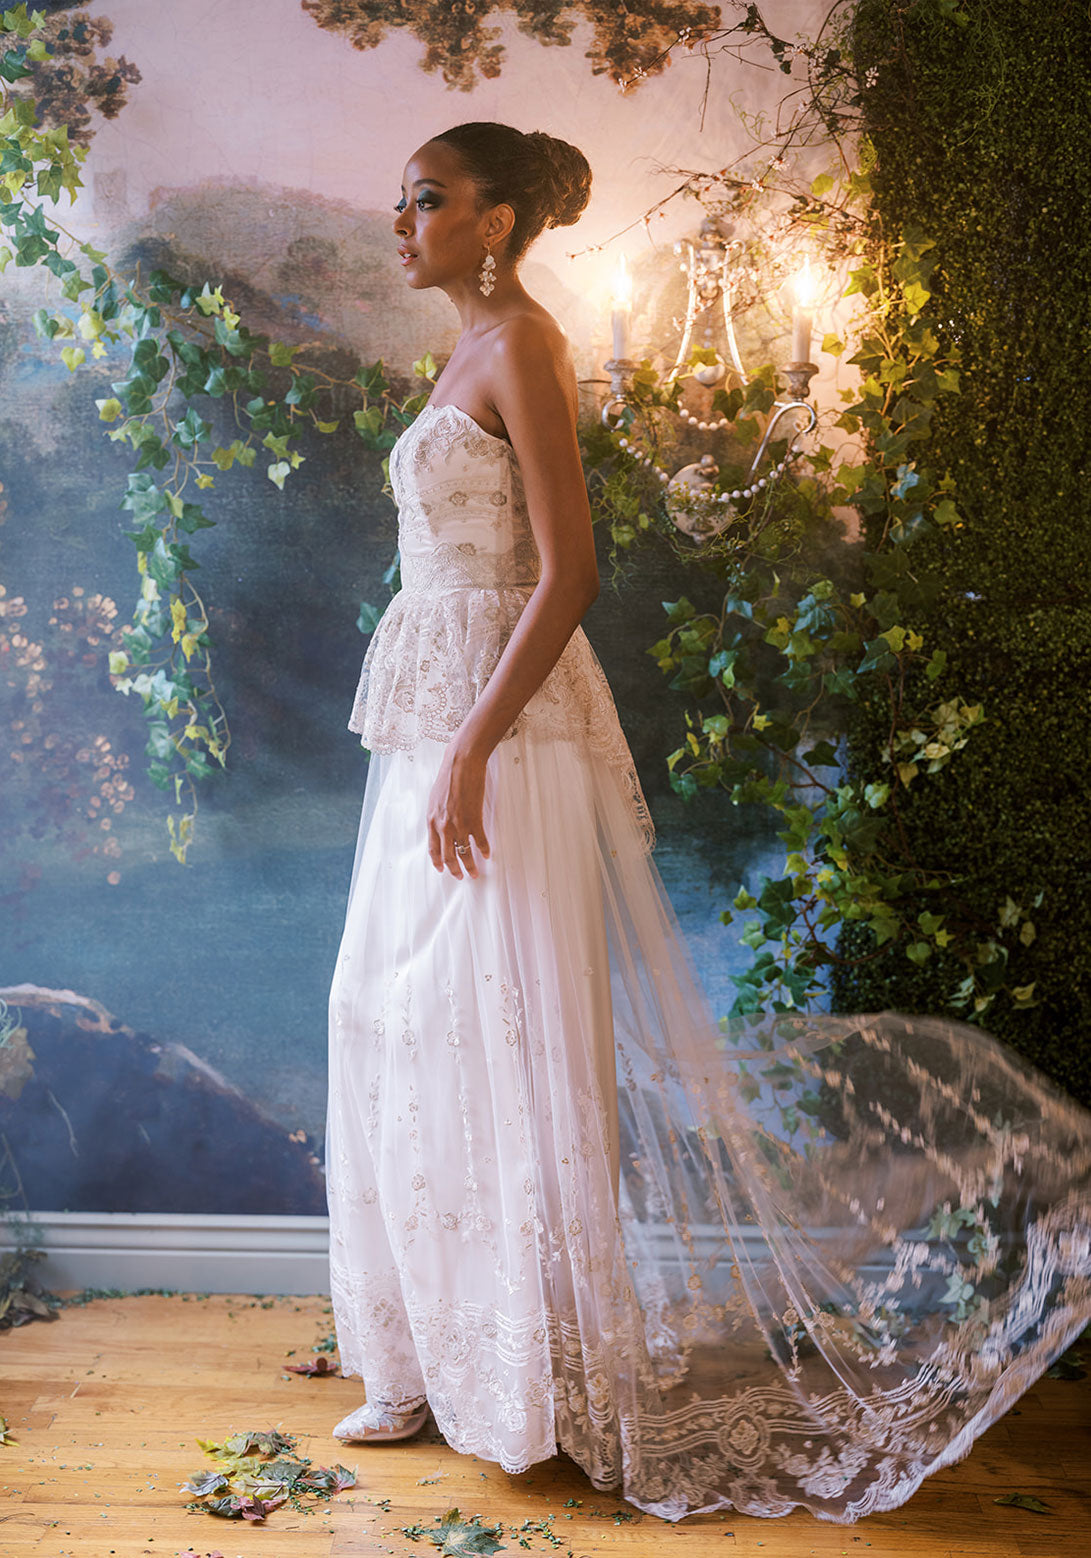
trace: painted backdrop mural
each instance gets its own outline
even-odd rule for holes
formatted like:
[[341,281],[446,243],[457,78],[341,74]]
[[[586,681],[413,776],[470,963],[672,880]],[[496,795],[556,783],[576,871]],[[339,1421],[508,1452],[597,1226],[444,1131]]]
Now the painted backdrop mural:
[[[116,372],[107,362],[71,376],[29,326],[42,283],[8,269],[0,299],[0,755],[3,928],[0,958],[0,1125],[5,1145],[2,1186],[9,1203],[38,1209],[322,1213],[327,988],[347,889],[367,757],[345,727],[365,640],[355,625],[361,601],[384,604],[396,522],[376,464],[349,429],[305,447],[306,462],[280,493],[258,472],[216,493],[200,570],[234,735],[228,772],[203,794],[199,840],[183,869],[168,856],[161,795],[147,781],[141,711],[111,690],[107,663],[131,610],[134,559],[119,506],[126,470],[94,407]],[[664,168],[728,163],[747,143],[728,96],[755,114],[781,85],[728,60],[707,103],[703,62],[660,58],[681,24],[711,25],[714,9],[658,5],[643,16],[599,4],[436,7],[292,0],[238,0],[211,13],[195,0],[104,0],[101,7],[46,7],[67,72],[50,85],[46,108],[91,145],[72,230],[131,263],[222,284],[252,329],[298,343],[343,377],[381,356],[409,384],[412,362],[429,349],[441,360],[455,340],[455,316],[441,295],[409,295],[394,264],[391,211],[405,158],[432,132],[466,118],[498,118],[561,135],[586,149],[597,183],[581,227],[546,234],[525,265],[525,281],[569,330],[583,379],[600,381],[609,345],[608,277],[623,246],[652,305],[633,322],[650,350],[669,315],[670,240],[693,224],[692,207],[643,230],[638,217],[672,183]],[[605,588],[584,623],[609,674],[659,827],[658,862],[721,1010],[730,1002],[729,971],[745,962],[717,917],[738,879],[779,865],[780,847],[706,796],[684,806],[668,788],[663,760],[682,709],[645,651],[661,630],[661,601],[699,586],[665,550],[618,593]],[[766,8],[788,36],[813,24],[811,3]],[[623,94],[616,83],[640,66],[648,79]]]

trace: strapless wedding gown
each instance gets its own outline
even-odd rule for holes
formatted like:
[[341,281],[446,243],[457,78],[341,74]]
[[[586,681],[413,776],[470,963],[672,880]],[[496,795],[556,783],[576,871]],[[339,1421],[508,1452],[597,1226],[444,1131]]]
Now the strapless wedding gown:
[[331,990],[327,1156],[332,1301],[343,1374],[361,1376],[369,1400],[429,1404],[447,1443],[517,1473],[563,1449],[596,1486],[668,1520],[721,1508],[774,1517],[799,1505],[840,1523],[903,1503],[929,1473],[955,1460],[1046,1368],[1091,1318],[1091,1117],[980,1030],[946,1021],[896,1017],[776,1016],[733,1024],[716,1021],[653,860],[654,830],[605,676],[581,628],[488,760],[484,820],[492,851],[477,880],[436,873],[427,853],[425,806],[445,748],[489,678],[538,577],[539,562],[514,451],[453,405],[428,405],[391,451],[403,581],[369,642],[351,725],[371,752],[345,927]]

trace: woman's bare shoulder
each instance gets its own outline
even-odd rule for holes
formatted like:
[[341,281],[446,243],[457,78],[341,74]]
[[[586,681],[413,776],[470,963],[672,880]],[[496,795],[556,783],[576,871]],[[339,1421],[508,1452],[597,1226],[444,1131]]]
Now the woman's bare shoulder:
[[544,308],[517,313],[499,325],[493,339],[491,367],[494,383],[511,388],[533,382],[537,396],[545,394],[550,381],[566,403],[575,395],[575,370],[568,338],[560,325]]
[[506,357],[514,353],[532,351],[536,356],[549,355],[565,362],[570,355],[569,342],[564,329],[549,312],[540,306],[515,313],[498,324],[493,335],[493,350],[499,356]]

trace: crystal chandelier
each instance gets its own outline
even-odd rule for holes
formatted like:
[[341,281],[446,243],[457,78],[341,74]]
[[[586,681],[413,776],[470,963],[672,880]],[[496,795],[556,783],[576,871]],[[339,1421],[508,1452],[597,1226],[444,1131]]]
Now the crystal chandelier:
[[[717,486],[720,468],[710,450],[672,475],[630,436],[618,437],[619,446],[655,473],[664,487],[666,508],[677,528],[700,542],[725,530],[762,490],[775,482],[802,451],[800,440],[816,426],[817,413],[809,398],[809,380],[819,369],[810,359],[813,318],[813,286],[808,263],[796,278],[796,300],[792,318],[792,360],[783,371],[788,387],[786,396],[777,398],[743,486],[729,491]],[[744,385],[748,380],[734,327],[739,293],[733,262],[740,245],[732,240],[722,218],[711,214],[705,218],[696,237],[679,240],[673,247],[687,286],[686,306],[676,358],[664,381],[669,389],[685,371],[702,387],[713,390],[725,380],[730,365]],[[611,377],[611,390],[602,408],[603,424],[617,432],[621,415],[632,404],[629,387],[638,365],[627,356],[631,309],[631,282],[623,258],[615,282],[612,312],[613,356],[604,364]],[[674,413],[685,428],[714,435],[733,426],[726,415],[700,417],[680,401]],[[757,475],[776,429],[787,417],[790,439],[787,453],[761,476]],[[690,368],[698,333],[702,359]]]

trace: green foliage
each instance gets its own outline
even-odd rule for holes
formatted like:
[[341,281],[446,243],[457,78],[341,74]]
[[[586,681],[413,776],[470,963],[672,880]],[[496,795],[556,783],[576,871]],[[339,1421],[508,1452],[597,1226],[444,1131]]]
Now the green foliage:
[[420,44],[420,68],[427,72],[440,71],[448,88],[471,91],[482,77],[490,80],[501,74],[507,56],[500,29],[491,24],[496,13],[507,11],[519,32],[550,46],[570,43],[575,20],[585,28],[589,71],[623,85],[646,79],[666,67],[675,40],[710,33],[720,24],[720,9],[694,0],[658,0],[654,6],[626,7],[609,0],[504,0],[489,8],[475,4],[408,6],[400,0],[302,0],[303,8],[321,28],[347,35],[355,49],[374,49],[392,29],[407,29]]
[[[1090,173],[1082,151],[1089,22],[1074,12],[1059,22],[1017,3],[848,0],[831,13],[824,43],[804,43],[810,90],[795,97],[780,147],[829,140],[839,168],[794,191],[785,180],[774,192],[789,204],[785,229],[823,247],[859,304],[848,341],[827,333],[822,348],[856,365],[861,382],[833,423],[859,446],[845,459],[826,430],[806,474],[780,481],[764,503],[780,517],[764,527],[740,512],[722,540],[702,546],[694,566],[725,583],[720,611],[699,613],[687,599],[664,603],[668,631],[649,651],[688,704],[682,742],[667,757],[672,786],[686,797],[711,786],[776,815],[787,851],[782,876],[740,890],[734,902],[755,962],[737,981],[736,1013],[793,1008],[827,993],[841,1010],[916,1009],[986,1021],[1079,1095],[1090,1093],[1078,1041],[1086,1032],[1091,951],[1086,796],[1091,675],[1088,551],[1079,523],[1089,424],[1077,355],[1083,343]],[[626,508],[648,491],[644,472],[596,432],[587,440],[595,493],[615,544],[631,551],[641,532],[624,524]],[[830,549],[822,525],[842,505],[858,512],[864,542]],[[751,5],[743,26],[783,64],[786,48]],[[722,172],[692,175],[683,190],[720,199],[733,181]],[[654,494],[649,528],[670,533],[669,518]]]
[[[110,654],[109,672],[116,690],[140,699],[147,725],[148,774],[180,810],[167,815],[171,854],[185,864],[197,816],[197,786],[225,767],[231,731],[214,682],[209,615],[193,576],[200,568],[194,537],[216,524],[202,497],[222,474],[256,468],[279,490],[306,459],[299,446],[303,433],[333,434],[340,420],[323,418],[322,406],[336,388],[353,384],[362,401],[353,421],[364,447],[383,456],[396,439],[389,424],[409,422],[424,397],[397,400],[379,362],[345,382],[295,360],[302,349],[251,331],[218,285],[189,283],[155,269],[146,280],[120,274],[88,243],[80,244],[38,200],[76,199],[85,147],[70,144],[66,126],[41,128],[32,98],[5,93],[0,133],[0,266],[41,267],[60,281],[61,304],[37,309],[33,323],[40,338],[55,343],[70,373],[119,362],[108,394],[95,400],[109,439],[126,451],[132,465],[121,506],[129,515],[140,589],[123,649]],[[43,57],[42,17],[21,7],[0,13],[0,78],[9,84],[31,76],[31,63]],[[225,420],[216,403],[228,408],[235,437],[220,445],[214,429]],[[430,356],[416,367],[425,378],[436,370]]]
[[[25,1214],[5,1211],[3,1220],[7,1230],[7,1243],[11,1246],[0,1253],[0,1330],[21,1326],[36,1320],[55,1320],[62,1301],[39,1283],[35,1268],[48,1254],[41,1246],[43,1229]],[[5,1137],[4,1154],[0,1161],[0,1169],[17,1172]],[[14,1442],[4,1437],[4,1420],[0,1417],[0,1444]],[[6,1198],[21,1193],[21,1184],[14,1189],[1,1192]]]
[[[666,758],[672,787],[686,799],[710,787],[726,790],[734,805],[756,805],[774,814],[786,852],[784,874],[735,896],[754,963],[740,976],[732,1016],[805,1007],[828,988],[830,971],[870,959],[882,948],[918,969],[941,953],[947,981],[942,1001],[979,1003],[1001,991],[1022,1005],[1034,994],[1005,980],[1008,944],[1020,926],[983,925],[954,911],[951,870],[911,849],[901,819],[911,793],[924,796],[985,718],[984,707],[959,695],[944,648],[919,629],[940,586],[913,565],[922,537],[960,526],[953,481],[927,457],[936,406],[959,391],[953,353],[942,355],[927,305],[933,245],[915,228],[894,244],[878,241],[862,229],[846,243],[851,263],[846,291],[866,297],[850,359],[860,369],[860,392],[835,420],[840,429],[866,437],[866,458],[840,461],[820,442],[805,476],[783,477],[734,509],[728,529],[687,556],[726,585],[718,613],[699,613],[687,598],[663,603],[669,627],[648,652],[688,701],[683,741]],[[619,483],[644,497],[640,467],[615,434],[591,430],[584,443],[593,499],[617,550],[636,538],[617,524]],[[719,392],[717,410],[732,417],[715,489],[729,490],[743,478],[734,450],[753,438],[745,424],[769,412],[777,389],[773,369],[766,368],[743,391]],[[871,767],[843,773],[843,734],[859,707],[872,712],[885,737]],[[645,363],[624,426],[644,419],[656,444],[673,397]],[[850,504],[860,510],[872,536],[868,550],[836,543],[833,508]],[[845,199],[861,206],[869,195],[868,181],[856,171]],[[867,934],[863,951],[837,945],[846,925]],[[673,527],[660,497],[653,522],[665,534]]]
[[505,1545],[499,1539],[502,1533],[502,1526],[483,1526],[476,1515],[465,1521],[456,1506],[448,1510],[442,1516],[436,1516],[432,1528],[419,1524],[399,1528],[414,1542],[424,1537],[440,1550],[441,1554],[456,1558],[467,1555],[490,1555],[503,1549]]
[[195,1496],[186,1510],[257,1523],[282,1504],[288,1503],[296,1512],[307,1513],[320,1501],[326,1503],[332,1496],[356,1484],[355,1473],[338,1464],[333,1467],[314,1467],[309,1459],[294,1454],[296,1439],[278,1430],[239,1432],[220,1442],[198,1439],[198,1444],[217,1463],[212,1469],[196,1472],[180,1486]]
[[[1091,864],[1085,808],[1091,748],[1091,569],[1086,534],[1089,407],[1084,371],[1091,172],[1085,153],[1091,26],[1086,11],[965,0],[958,14],[936,3],[891,7],[879,0],[860,0],[854,11],[854,45],[867,129],[875,154],[872,224],[881,232],[914,225],[932,238],[929,311],[944,351],[958,345],[960,391],[937,404],[930,444],[933,463],[957,485],[959,522],[922,538],[914,565],[939,583],[919,620],[922,634],[948,652],[944,681],[989,715],[960,761],[901,809],[907,843],[924,865],[942,865],[953,879],[948,898],[959,919],[980,924],[982,947],[996,950],[972,989],[956,986],[955,1010],[980,1008],[991,1029],[1017,1046],[1077,1096],[1091,1103],[1086,1041],[1091,1005]],[[833,981],[836,1001],[844,1009],[936,1010],[957,972],[948,962],[912,969],[882,951],[870,961],[842,967]],[[851,771],[873,772],[883,737],[879,711],[864,708],[850,730]],[[844,941],[858,954],[876,950],[855,930]]]

